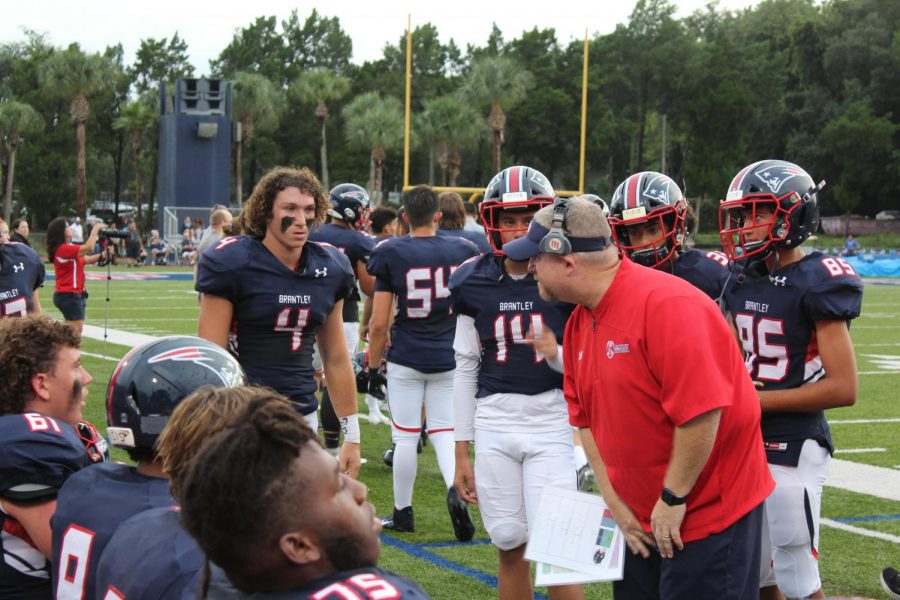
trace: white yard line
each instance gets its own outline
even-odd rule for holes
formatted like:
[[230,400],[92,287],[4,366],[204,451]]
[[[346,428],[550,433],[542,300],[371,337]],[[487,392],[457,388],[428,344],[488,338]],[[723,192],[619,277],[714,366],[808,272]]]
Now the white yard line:
[[886,448],[856,448],[854,449],[836,449],[834,453],[847,454],[874,453],[880,453],[888,451]]
[[[131,348],[138,345],[158,339],[157,336],[152,336],[128,332],[123,330],[113,329],[107,329],[107,341],[112,344],[122,345]],[[82,336],[88,338],[103,341],[104,337],[104,331],[103,327],[85,324],[83,329]]]
[[900,471],[836,458],[831,460],[825,486],[832,487],[894,501],[900,501]]
[[858,527],[844,523],[825,518],[821,518],[819,522],[823,525],[864,536],[900,544],[900,536],[893,535],[891,534]]
[[883,419],[858,419],[836,420],[829,420],[829,425],[860,424],[873,424],[896,423],[900,423],[900,418],[887,418]]

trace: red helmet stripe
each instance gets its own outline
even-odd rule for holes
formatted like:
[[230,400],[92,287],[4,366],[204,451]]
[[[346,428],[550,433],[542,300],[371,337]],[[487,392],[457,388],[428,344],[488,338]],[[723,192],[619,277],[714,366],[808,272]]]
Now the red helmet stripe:
[[744,179],[753,169],[753,168],[760,163],[758,162],[747,166],[737,174],[733,180],[731,185],[729,191],[739,190]]
[[522,169],[518,167],[512,167],[509,171],[507,181],[507,192],[517,192],[520,190],[521,186],[520,178]]
[[636,208],[638,205],[637,197],[638,198],[639,183],[644,175],[640,174],[631,177],[625,192],[625,208]]

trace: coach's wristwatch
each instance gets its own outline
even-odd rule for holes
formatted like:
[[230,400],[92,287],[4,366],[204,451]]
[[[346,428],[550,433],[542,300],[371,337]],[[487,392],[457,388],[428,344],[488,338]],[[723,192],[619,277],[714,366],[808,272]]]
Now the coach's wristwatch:
[[664,487],[661,493],[661,500],[666,504],[670,506],[676,506],[681,505],[686,503],[687,495],[679,497],[673,492],[669,489]]

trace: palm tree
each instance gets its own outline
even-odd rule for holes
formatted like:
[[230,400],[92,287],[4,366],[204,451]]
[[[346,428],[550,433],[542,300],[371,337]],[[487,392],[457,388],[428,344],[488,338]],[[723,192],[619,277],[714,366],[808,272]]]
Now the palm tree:
[[43,128],[44,123],[42,117],[34,108],[27,104],[15,101],[8,101],[0,104],[0,136],[4,140],[9,157],[9,161],[6,182],[3,211],[5,221],[9,222],[11,217],[12,199],[14,172],[16,153],[18,145],[23,142],[23,136],[39,131]]
[[142,195],[141,172],[141,155],[143,148],[144,132],[156,122],[156,112],[139,100],[135,100],[124,105],[120,111],[120,116],[113,121],[113,127],[118,130],[131,131],[131,149],[135,173],[135,202],[137,214],[136,221],[139,230],[142,226]]
[[346,139],[351,146],[370,150],[370,162],[372,176],[370,194],[376,207],[381,205],[382,201],[383,166],[388,152],[402,144],[404,133],[404,123],[402,106],[399,100],[393,97],[382,98],[378,92],[368,92],[357,97],[345,107],[342,112],[345,121]]
[[320,123],[321,133],[320,155],[321,159],[321,180],[326,189],[330,189],[327,156],[326,127],[326,121],[329,115],[327,103],[339,100],[350,91],[350,81],[345,77],[337,74],[325,68],[314,68],[303,72],[291,85],[289,89],[289,94],[303,103],[316,103],[315,116]]
[[88,96],[111,86],[115,67],[109,59],[99,54],[85,54],[78,46],[74,44],[67,49],[53,54],[40,66],[39,79],[42,87],[58,97],[70,100],[69,113],[75,125],[77,149],[76,174],[76,209],[79,216],[84,220],[86,216],[87,203],[86,182],[86,123],[90,115],[90,107]]
[[257,129],[262,130],[271,129],[277,126],[282,106],[282,95],[272,82],[263,75],[247,72],[237,72],[234,77],[233,115],[241,125],[241,138],[235,148],[235,181],[237,205],[242,207],[242,149],[250,144]]
[[484,130],[483,124],[470,104],[457,94],[450,94],[424,102],[424,120],[428,125],[436,146],[437,156],[442,172],[442,183],[451,187],[456,186],[461,164],[461,151],[472,146],[479,138]]
[[501,163],[500,150],[503,143],[506,118],[504,107],[508,110],[523,99],[533,84],[533,75],[510,58],[499,56],[487,56],[474,63],[465,85],[465,93],[478,104],[491,107],[487,122],[493,134],[493,162],[494,172],[499,172]]

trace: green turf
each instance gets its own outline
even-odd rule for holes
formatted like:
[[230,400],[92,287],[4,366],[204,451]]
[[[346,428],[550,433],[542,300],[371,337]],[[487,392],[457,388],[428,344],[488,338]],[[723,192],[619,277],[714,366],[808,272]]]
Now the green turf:
[[[900,370],[889,373],[868,354],[900,356],[900,286],[866,286],[862,315],[851,327],[860,373],[876,372],[888,374],[861,374],[859,399],[855,406],[829,411],[829,420],[900,418]],[[109,326],[119,329],[153,335],[195,334],[198,309],[191,282],[151,281],[114,281],[110,283]],[[887,564],[900,565],[900,545],[834,529],[822,527],[821,563],[826,592],[830,595],[884,598],[877,577]],[[399,540],[415,544],[452,541],[453,536],[444,501],[445,491],[431,446],[420,457],[414,499],[417,533],[396,536]],[[380,564],[417,581],[436,599],[496,598],[496,591],[490,586],[385,545]],[[885,448],[885,452],[837,455],[842,459],[894,469],[900,467],[900,423],[866,424],[833,424],[834,441],[839,449]],[[391,444],[388,426],[372,426],[362,420],[363,454],[368,460],[359,477],[369,486],[369,497],[383,515],[390,511],[392,495],[391,471],[381,463],[381,452]],[[833,519],[864,516],[900,514],[899,503],[826,487],[823,502],[823,516]],[[490,545],[453,546],[424,549],[444,559],[489,575],[496,575],[496,554]],[[102,427],[105,421],[103,395],[115,361],[85,356],[86,368],[95,376],[85,416]],[[88,324],[103,326],[105,307],[105,281],[89,281]],[[106,354],[118,360],[128,348],[86,339],[83,350],[93,354]],[[900,520],[851,523],[854,527],[900,536]],[[611,598],[611,587],[607,583],[587,586],[588,599]],[[43,305],[49,313],[59,316],[51,304],[52,292],[45,292]],[[472,512],[478,528],[476,538],[486,537],[476,510]],[[120,267],[118,273],[144,272]],[[365,402],[360,402],[361,412],[365,412]]]

